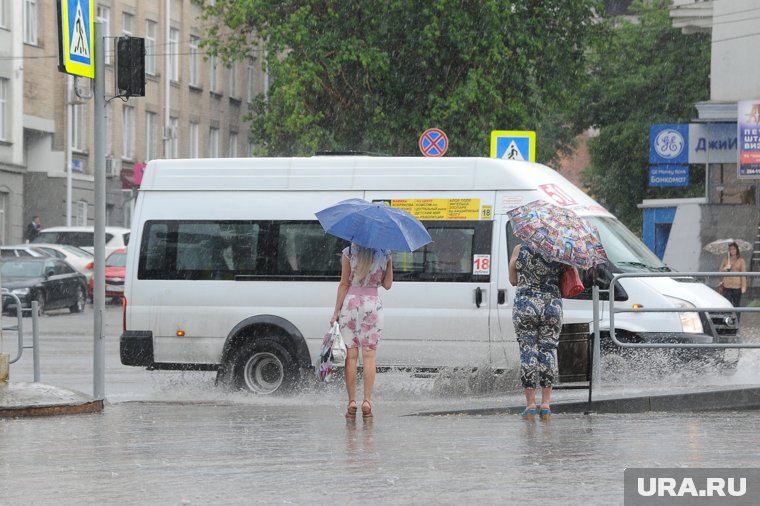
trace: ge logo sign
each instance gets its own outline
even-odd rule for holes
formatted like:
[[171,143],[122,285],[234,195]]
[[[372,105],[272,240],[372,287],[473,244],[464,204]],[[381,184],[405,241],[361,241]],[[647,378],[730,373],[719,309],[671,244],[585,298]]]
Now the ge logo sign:
[[655,151],[657,155],[665,159],[673,159],[678,157],[682,152],[685,145],[685,141],[681,133],[673,129],[665,129],[658,133],[655,139],[654,144]]

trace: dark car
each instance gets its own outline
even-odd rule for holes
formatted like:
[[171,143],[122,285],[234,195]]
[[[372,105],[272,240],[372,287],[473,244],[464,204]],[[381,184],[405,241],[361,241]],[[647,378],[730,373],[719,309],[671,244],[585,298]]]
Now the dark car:
[[[0,273],[3,293],[10,292],[16,295],[21,301],[22,310],[26,312],[31,311],[31,302],[37,299],[39,306],[39,313],[52,309],[67,308],[72,312],[80,312],[84,310],[86,302],[87,284],[86,277],[65,261],[57,258],[19,258],[5,260],[0,268]],[[16,308],[15,298],[3,295],[2,312],[15,312]]]

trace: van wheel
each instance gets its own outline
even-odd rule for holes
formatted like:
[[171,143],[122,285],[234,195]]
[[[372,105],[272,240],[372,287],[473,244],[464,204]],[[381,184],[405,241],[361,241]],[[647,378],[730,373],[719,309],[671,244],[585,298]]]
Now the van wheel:
[[70,313],[79,313],[83,311],[85,307],[86,303],[86,298],[84,289],[80,285],[77,289],[76,301],[73,305],[69,307]]
[[235,388],[246,390],[259,394],[285,393],[292,390],[298,380],[298,373],[291,355],[280,343],[267,339],[260,339],[245,343],[234,355],[231,360],[233,371],[233,384]]

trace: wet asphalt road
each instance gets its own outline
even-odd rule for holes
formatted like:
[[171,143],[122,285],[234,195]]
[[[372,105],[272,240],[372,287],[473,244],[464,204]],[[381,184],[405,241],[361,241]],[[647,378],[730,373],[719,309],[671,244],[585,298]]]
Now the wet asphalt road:
[[[312,386],[290,397],[260,397],[222,391],[213,386],[214,373],[150,371],[122,366],[118,361],[119,307],[108,306],[105,315],[107,341],[106,408],[99,414],[0,420],[0,504],[268,504],[341,503],[386,504],[500,504],[524,502],[543,504],[623,504],[623,470],[628,467],[760,467],[757,446],[760,430],[760,412],[750,411],[600,415],[557,415],[549,422],[526,423],[515,415],[469,416],[410,416],[417,412],[520,404],[519,392],[467,393],[465,388],[441,392],[433,379],[415,379],[399,372],[378,376],[375,420],[347,425],[342,416],[345,403],[340,385]],[[92,394],[92,307],[84,315],[52,314],[42,317],[42,382]],[[760,383],[758,351],[744,353],[737,375],[679,375],[658,379],[656,386],[649,378],[633,377],[623,384],[607,385],[601,392],[606,395]],[[32,381],[31,354],[27,350],[19,363],[11,366],[11,381]],[[584,398],[584,391],[556,391],[555,400]],[[15,354],[15,344],[5,335],[4,351]]]

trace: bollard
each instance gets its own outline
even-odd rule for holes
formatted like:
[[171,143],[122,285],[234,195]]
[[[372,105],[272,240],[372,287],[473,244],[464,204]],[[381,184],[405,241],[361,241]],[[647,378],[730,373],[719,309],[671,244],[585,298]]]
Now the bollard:
[[9,355],[0,353],[0,386],[7,384],[9,380]]

